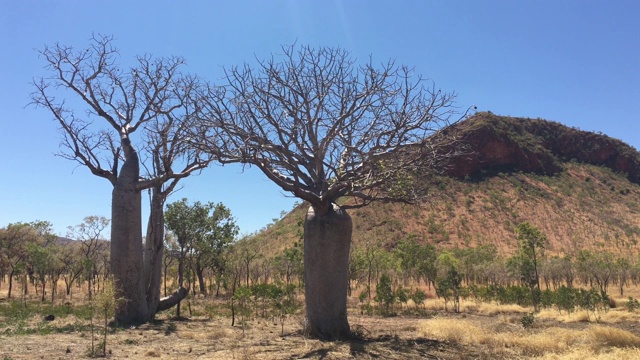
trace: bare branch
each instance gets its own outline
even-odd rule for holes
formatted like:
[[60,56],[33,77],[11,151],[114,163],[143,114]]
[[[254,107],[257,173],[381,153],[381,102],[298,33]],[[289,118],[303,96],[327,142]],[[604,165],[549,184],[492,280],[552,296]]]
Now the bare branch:
[[389,190],[394,183],[411,178],[417,169],[424,166],[438,168],[450,154],[439,149],[453,149],[456,138],[452,130],[446,133],[440,131],[458,120],[453,102],[455,94],[441,92],[433,83],[413,74],[413,69],[396,65],[392,60],[376,68],[371,62],[358,66],[348,53],[342,49],[299,47],[282,47],[283,53],[280,59],[273,57],[265,61],[259,61],[255,69],[248,65],[225,70],[227,83],[223,88],[208,89],[205,114],[197,126],[197,145],[223,163],[239,162],[256,166],[271,180],[283,189],[321,209],[343,196],[359,199],[354,206],[361,206],[377,200],[413,201],[419,192],[407,190],[401,192]]
[[[125,71],[116,64],[118,50],[112,46],[113,36],[93,36],[89,47],[79,50],[58,44],[52,47],[46,47],[39,52],[52,76],[33,80],[35,90],[31,95],[31,104],[47,109],[58,122],[62,136],[60,156],[77,162],[86,167],[95,175],[106,178],[115,185],[120,161],[126,159],[127,149],[134,146],[129,137],[140,128],[145,127],[140,149],[146,152],[139,157],[150,162],[140,164],[149,171],[137,188],[144,189],[169,180],[183,178],[206,167],[211,162],[211,156],[193,148],[187,140],[195,116],[200,116],[203,91],[208,85],[196,77],[182,74],[180,70],[186,61],[181,57],[157,58],[148,55],[136,57],[137,66]],[[66,100],[56,100],[59,90],[65,90],[73,96],[74,109],[66,106]],[[180,171],[172,170],[176,164]]]

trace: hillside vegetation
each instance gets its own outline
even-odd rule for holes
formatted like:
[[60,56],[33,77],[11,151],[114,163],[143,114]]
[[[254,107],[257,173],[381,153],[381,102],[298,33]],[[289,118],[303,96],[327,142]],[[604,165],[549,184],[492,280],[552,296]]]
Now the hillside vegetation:
[[[582,249],[596,250],[603,249],[613,253],[636,254],[640,237],[640,154],[632,147],[607,136],[579,130],[544,120],[504,117],[486,113],[480,113],[455,126],[469,148],[466,155],[453,159],[443,175],[423,179],[428,195],[419,206],[401,204],[377,203],[351,212],[354,223],[354,244],[369,242],[381,243],[392,249],[400,239],[411,236],[443,248],[462,248],[494,243],[501,254],[512,254],[518,245],[514,231],[517,224],[527,221],[540,229],[549,239],[547,250],[553,254],[573,254]],[[307,206],[302,204],[255,236],[265,254],[276,254],[300,240]]]
[[[439,174],[418,178],[426,196],[419,205],[377,203],[351,212],[354,228],[349,267],[348,312],[353,337],[346,341],[330,342],[311,339],[305,331],[303,300],[306,285],[303,274],[302,228],[308,204],[300,204],[261,231],[210,255],[197,277],[201,249],[180,254],[182,246],[174,237],[168,237],[162,265],[164,295],[176,290],[181,283],[180,266],[186,270],[185,282],[191,293],[183,302],[183,312],[161,311],[153,322],[136,327],[109,326],[110,311],[115,309],[110,283],[108,245],[96,234],[74,242],[60,237],[52,244],[43,223],[16,224],[1,230],[0,263],[0,356],[4,359],[98,356],[138,359],[151,357],[231,359],[333,358],[446,359],[488,358],[495,359],[623,359],[640,357],[640,259],[637,248],[640,235],[640,187],[638,180],[639,152],[617,140],[541,120],[508,118],[482,112],[447,131],[459,131],[467,154],[453,159]],[[93,230],[106,219],[88,216],[84,224]]]

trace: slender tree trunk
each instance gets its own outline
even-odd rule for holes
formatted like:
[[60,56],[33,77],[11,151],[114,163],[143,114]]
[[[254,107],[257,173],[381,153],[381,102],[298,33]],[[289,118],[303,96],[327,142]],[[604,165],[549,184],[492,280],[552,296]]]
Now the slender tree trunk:
[[91,300],[93,296],[92,289],[92,276],[91,274],[87,276],[88,290],[88,299]]
[[116,321],[122,324],[142,323],[149,320],[149,315],[145,290],[142,282],[143,272],[143,257],[141,207],[141,195],[137,188],[139,173],[139,161],[137,153],[132,147],[128,138],[123,134],[122,142],[126,159],[121,169],[113,189],[112,198],[111,249],[111,266],[114,282],[116,296],[125,299],[116,310],[115,317]]
[[163,296],[167,297],[167,279],[168,265],[165,265],[164,268],[163,286],[164,291],[163,292]]
[[54,304],[55,296],[57,292],[57,285],[59,278],[59,274],[54,280],[53,276],[50,280],[51,282],[51,301],[52,305]]
[[246,268],[246,286],[249,287],[250,273],[250,262],[249,260],[245,260]]
[[65,285],[66,295],[69,296],[70,296],[70,291],[73,281],[69,281],[66,277],[64,277]]
[[198,279],[200,293],[206,296],[206,288],[203,274],[204,270],[201,265],[199,259],[196,263],[195,269],[196,275]]
[[[179,288],[183,288],[184,276],[184,272],[185,266],[184,262],[186,261],[184,249],[181,249],[181,256],[179,260],[178,269],[178,284]],[[181,315],[181,302],[176,303],[176,317],[180,317]],[[188,290],[187,293],[188,295]]]
[[12,269],[9,274],[8,294],[8,299],[10,299],[11,298],[13,283],[14,270]]
[[44,279],[40,282],[42,282],[42,287],[41,302],[43,303],[45,302],[46,290],[46,280],[45,282]]
[[348,262],[352,231],[352,222],[350,216],[336,205],[332,205],[324,214],[317,212],[312,206],[308,211],[304,226],[304,274],[307,329],[308,333],[317,338],[330,340],[337,339],[345,339],[351,336],[347,315]]

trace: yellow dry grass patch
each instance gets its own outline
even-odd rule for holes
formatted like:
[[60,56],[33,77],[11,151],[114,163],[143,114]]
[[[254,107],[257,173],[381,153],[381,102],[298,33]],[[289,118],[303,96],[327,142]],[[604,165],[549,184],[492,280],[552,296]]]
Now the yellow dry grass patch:
[[587,311],[581,310],[570,313],[565,312],[561,313],[559,311],[552,309],[544,309],[539,312],[535,317],[539,319],[549,320],[553,320],[565,323],[587,322],[596,321],[595,316]]
[[533,310],[531,308],[527,308],[514,304],[508,304],[500,305],[492,303],[481,303],[477,308],[477,313],[487,315],[510,314],[524,314],[529,313]]
[[443,299],[439,298],[435,299],[430,299],[426,300],[423,304],[423,308],[426,310],[431,311],[439,311],[444,310],[445,306],[445,303]]
[[181,331],[177,334],[180,338],[194,340],[215,340],[234,336],[233,332],[228,329],[223,328],[219,329],[209,329],[205,332],[195,331]]
[[599,312],[595,314],[584,310],[580,310],[569,314],[565,312],[561,313],[556,310],[550,309],[541,310],[536,316],[538,319],[553,320],[566,323],[581,322],[606,323],[611,324],[632,321],[640,321],[640,314],[628,312],[626,309],[620,308],[615,309],[612,309],[606,312]]
[[161,353],[159,351],[155,350],[147,350],[144,354],[145,357],[161,357]]
[[624,348],[629,347],[633,347],[637,348],[640,347],[640,337],[627,331],[616,328],[596,325],[589,328],[588,331],[588,342],[590,347],[595,350],[601,350],[610,347]]
[[546,354],[536,359],[543,360],[619,360],[633,360],[640,359],[640,349],[634,348],[614,348],[604,353],[600,353],[594,352],[588,349],[582,349],[572,350],[566,353],[560,354]]
[[443,319],[435,318],[420,322],[418,329],[420,335],[454,343],[468,344],[469,343],[480,343],[485,336],[485,331],[465,320],[451,319]]
[[562,354],[546,354],[536,359],[543,360],[587,360],[585,359],[594,360],[635,360],[640,359],[640,349],[636,348],[611,348],[609,351],[601,353],[595,352],[581,347],[580,349],[572,350]]
[[[515,313],[518,314],[524,314],[529,313],[533,310],[532,308],[524,307],[514,304],[502,304],[478,302],[469,300],[461,300],[460,305],[460,312],[465,313],[476,313],[486,315],[511,314]],[[443,299],[430,299],[425,302],[424,307],[425,310],[434,311],[444,311],[445,307],[445,303]],[[451,302],[448,306],[450,312],[453,307],[452,303]]]
[[601,315],[599,321],[606,323],[614,323],[628,321],[636,321],[640,320],[640,314],[628,312],[626,309],[622,309],[618,308],[619,309],[613,309]]
[[[592,358],[584,354],[599,354],[611,351],[615,348],[630,348],[625,353],[636,354],[640,345],[640,337],[621,329],[597,325],[593,325],[584,331],[552,327],[535,332],[521,330],[515,331],[495,331],[477,326],[468,320],[435,318],[421,322],[418,330],[421,336],[442,340],[461,345],[472,346],[484,345],[488,351],[496,354],[522,356],[543,356],[573,354],[582,354],[580,359]],[[626,355],[619,355],[624,359]]]

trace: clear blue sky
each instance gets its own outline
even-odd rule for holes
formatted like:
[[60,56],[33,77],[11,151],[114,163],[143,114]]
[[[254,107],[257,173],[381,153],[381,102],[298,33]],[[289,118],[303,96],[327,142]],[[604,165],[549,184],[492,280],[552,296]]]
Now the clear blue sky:
[[[221,68],[253,61],[279,51],[280,45],[299,44],[338,46],[349,50],[358,59],[384,62],[390,58],[416,68],[416,72],[434,80],[441,89],[458,93],[457,103],[462,109],[472,105],[503,115],[539,117],[587,130],[600,131],[640,148],[639,113],[640,100],[640,1],[575,0],[571,1],[510,0],[498,1],[363,1],[298,1],[28,1],[0,0],[0,227],[18,221],[49,220],[58,234],[65,235],[67,226],[79,224],[88,215],[110,216],[111,184],[70,161],[55,156],[60,139],[57,126],[48,113],[28,106],[32,78],[46,74],[35,50],[57,42],[84,48],[92,32],[115,35],[123,65],[131,64],[135,54],[180,55],[188,59],[188,70],[214,82],[221,77]],[[181,199],[222,202],[231,208],[243,233],[254,232],[291,207],[295,199],[287,197],[255,169],[241,174],[240,166],[212,167],[202,174],[182,180],[183,189],[168,201]]]

